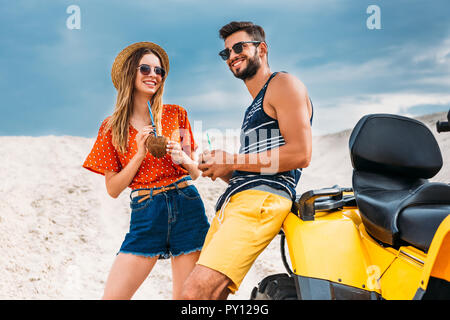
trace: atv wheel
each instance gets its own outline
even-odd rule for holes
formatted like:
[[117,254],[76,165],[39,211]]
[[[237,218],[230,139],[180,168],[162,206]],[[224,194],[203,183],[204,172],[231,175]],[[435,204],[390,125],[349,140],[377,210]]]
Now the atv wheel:
[[263,279],[258,285],[259,286],[253,288],[250,299],[253,300],[298,300],[295,285],[294,280],[295,279],[284,273],[280,274],[271,275]]

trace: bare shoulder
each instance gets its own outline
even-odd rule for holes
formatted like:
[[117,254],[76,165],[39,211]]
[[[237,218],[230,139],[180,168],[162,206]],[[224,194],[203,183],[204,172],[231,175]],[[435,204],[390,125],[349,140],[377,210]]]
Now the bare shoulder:
[[269,84],[268,89],[268,97],[267,101],[273,108],[278,109],[278,106],[287,105],[297,105],[304,102],[308,105],[308,94],[307,89],[303,82],[299,79],[293,75],[286,73],[281,73],[281,72],[275,76]]
[[272,87],[272,91],[284,93],[293,93],[292,90],[300,94],[307,94],[307,89],[303,82],[294,75],[287,73],[279,72],[273,79],[270,84]]

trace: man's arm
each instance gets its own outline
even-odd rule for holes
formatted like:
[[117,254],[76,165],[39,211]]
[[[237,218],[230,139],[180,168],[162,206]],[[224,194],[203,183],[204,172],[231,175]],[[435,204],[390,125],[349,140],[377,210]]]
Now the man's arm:
[[[308,109],[308,97],[306,88],[301,81],[291,75],[281,73],[271,81],[270,94],[267,101],[271,107],[275,110],[281,134],[285,141],[285,145],[262,153],[258,153],[257,164],[250,154],[241,154],[235,155],[235,170],[258,172],[266,170],[273,172],[279,172],[292,170],[298,168],[304,168],[308,166],[310,162],[312,150],[312,136],[310,122],[310,115]],[[278,169],[274,171],[271,169]]]
[[203,171],[203,176],[208,176],[214,179],[218,177],[228,176],[232,171],[237,170],[252,172],[260,172],[273,173],[287,171],[299,168],[304,168],[308,166],[310,162],[312,150],[312,136],[310,122],[310,114],[308,108],[308,97],[306,88],[300,80],[288,74],[281,73],[271,81],[270,88],[270,95],[266,95],[267,101],[276,113],[281,133],[285,141],[285,145],[271,150],[255,154],[236,154],[232,155],[220,150],[216,150],[211,153],[211,158],[215,159],[198,167]]

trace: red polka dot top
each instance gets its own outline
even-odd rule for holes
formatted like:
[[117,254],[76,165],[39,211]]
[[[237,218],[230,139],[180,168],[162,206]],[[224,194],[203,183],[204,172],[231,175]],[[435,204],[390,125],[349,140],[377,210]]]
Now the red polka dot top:
[[[138,132],[130,123],[129,125],[128,140],[128,146],[125,154],[122,154],[113,147],[111,129],[104,133],[103,130],[107,123],[108,117],[102,123],[99,130],[97,138],[91,151],[83,164],[83,167],[93,172],[104,175],[106,171],[120,172],[120,170],[126,166],[138,150],[135,138]],[[171,156],[168,154],[161,158],[155,158],[148,151],[129,187],[133,190],[141,188],[149,188],[165,186],[174,182],[184,176],[188,174],[187,170],[172,161]],[[163,110],[161,120],[162,134],[172,140],[180,142],[182,149],[189,155],[198,148],[194,140],[190,123],[187,116],[187,112],[180,106],[176,105],[163,105]]]

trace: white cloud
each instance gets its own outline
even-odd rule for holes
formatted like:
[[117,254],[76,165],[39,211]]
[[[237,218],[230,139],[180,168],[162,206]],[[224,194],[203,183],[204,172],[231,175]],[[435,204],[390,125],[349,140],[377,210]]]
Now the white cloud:
[[435,105],[450,106],[450,94],[446,87],[450,89],[450,37],[431,47],[418,47],[410,45],[388,48],[385,55],[379,56],[360,64],[348,64],[337,62],[333,62],[301,70],[294,70],[294,74],[298,75],[305,82],[312,97],[315,108],[315,116],[313,126],[313,135],[320,135],[352,128],[363,115],[374,113],[389,113],[410,116],[408,109],[414,106],[430,106]]
[[228,110],[233,111],[242,110],[244,106],[248,105],[252,101],[250,96],[247,92],[237,91],[239,92],[230,91],[214,90],[212,91],[208,91],[196,95],[188,96],[183,98],[185,104],[193,108],[197,111],[209,111],[213,110],[220,111],[224,111]]
[[342,98],[336,101],[335,106],[328,108],[315,108],[315,119],[313,125],[313,135],[321,135],[352,128],[354,127],[359,119],[365,115],[375,113],[384,113],[397,114],[407,116],[415,116],[408,113],[408,108],[419,105],[448,105],[450,108],[450,94],[426,94],[391,93],[387,94],[377,94],[354,97],[348,97]]
[[426,62],[429,61],[433,62],[443,68],[450,70],[450,37],[441,42],[438,46],[424,50],[419,54],[413,57],[412,61],[416,63]]

